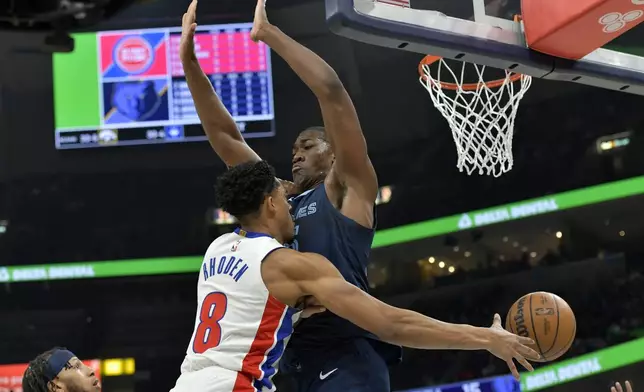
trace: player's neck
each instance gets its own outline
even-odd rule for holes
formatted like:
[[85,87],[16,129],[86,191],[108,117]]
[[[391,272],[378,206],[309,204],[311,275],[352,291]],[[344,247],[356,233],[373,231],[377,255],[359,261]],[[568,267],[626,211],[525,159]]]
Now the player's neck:
[[298,189],[299,193],[303,193],[305,192],[313,189],[324,183],[326,177],[322,177],[309,181],[302,183],[304,184],[298,185]]
[[245,224],[243,222],[241,225],[241,229],[247,232],[258,233],[268,235],[274,238],[279,241],[282,241],[276,235],[276,231],[272,230],[269,225],[261,222],[253,222]]

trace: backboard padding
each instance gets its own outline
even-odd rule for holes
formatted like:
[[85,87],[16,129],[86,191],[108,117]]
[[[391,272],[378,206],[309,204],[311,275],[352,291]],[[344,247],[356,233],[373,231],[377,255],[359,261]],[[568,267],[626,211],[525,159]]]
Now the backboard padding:
[[[366,43],[425,54],[430,54],[513,71],[539,78],[568,81],[636,94],[644,96],[644,58],[604,49],[599,49],[580,61],[566,61],[531,51],[525,45],[520,27],[512,21],[496,16],[489,16],[490,8],[485,6],[482,16],[480,3],[478,8],[473,3],[471,20],[445,15],[438,11],[410,9],[378,3],[371,0],[326,0],[327,21],[332,31],[340,35]],[[412,6],[425,4],[431,6],[432,2],[447,0],[412,0]],[[500,0],[507,5],[516,0]]]

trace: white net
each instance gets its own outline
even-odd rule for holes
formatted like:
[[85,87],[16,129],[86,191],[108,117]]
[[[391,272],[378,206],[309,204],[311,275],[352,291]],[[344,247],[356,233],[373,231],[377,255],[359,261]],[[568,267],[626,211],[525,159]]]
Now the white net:
[[[434,105],[449,123],[457,149],[458,159],[457,168],[470,174],[477,170],[479,174],[491,175],[498,177],[512,169],[513,164],[512,143],[514,124],[520,101],[531,85],[532,77],[525,75],[518,75],[505,70],[505,78],[486,83],[484,79],[485,66],[463,63],[458,76],[444,60],[440,59],[434,65],[422,64],[421,82],[429,93]],[[479,82],[463,86],[467,69],[475,69]],[[455,83],[445,83],[441,76],[452,77]]]

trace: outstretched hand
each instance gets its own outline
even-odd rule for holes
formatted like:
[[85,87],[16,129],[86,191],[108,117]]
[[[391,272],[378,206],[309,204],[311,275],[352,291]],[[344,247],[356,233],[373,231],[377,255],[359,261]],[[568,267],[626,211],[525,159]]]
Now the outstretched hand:
[[506,362],[515,379],[519,380],[520,376],[514,361],[517,360],[526,370],[530,371],[534,370],[532,366],[527,359],[536,360],[540,358],[539,354],[528,346],[536,343],[531,339],[526,337],[522,337],[511,333],[502,328],[500,315],[495,313],[492,326],[489,328],[492,333],[492,338],[489,345],[488,351]]
[[[616,381],[615,386],[611,387],[611,392],[624,392],[620,383]],[[628,381],[625,382],[626,392],[633,392],[633,390],[630,382]]]
[[196,58],[194,47],[194,37],[197,25],[196,20],[196,13],[198,2],[197,0],[193,0],[183,17],[182,22],[182,30],[179,48],[180,57],[182,61]]
[[267,16],[266,12],[265,7],[266,0],[258,0],[255,10],[254,18],[253,27],[250,34],[250,38],[255,42],[261,41],[264,33],[265,29],[270,26]]

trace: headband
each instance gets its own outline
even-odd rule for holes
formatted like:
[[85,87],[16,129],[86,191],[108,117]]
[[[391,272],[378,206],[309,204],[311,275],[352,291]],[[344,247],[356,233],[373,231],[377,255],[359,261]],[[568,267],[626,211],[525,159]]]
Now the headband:
[[61,371],[65,368],[71,359],[75,357],[73,353],[67,350],[58,349],[50,357],[47,362],[47,366],[44,372],[46,377],[49,382],[56,378]]

